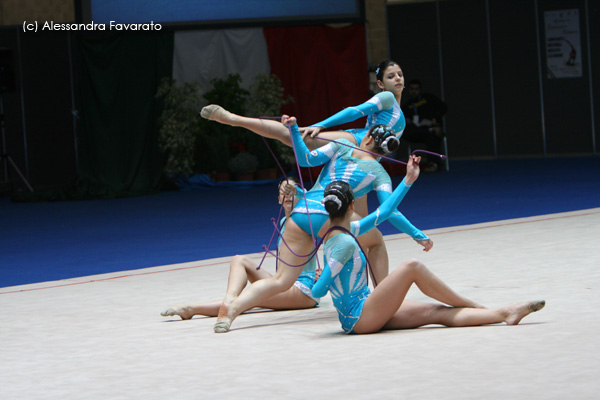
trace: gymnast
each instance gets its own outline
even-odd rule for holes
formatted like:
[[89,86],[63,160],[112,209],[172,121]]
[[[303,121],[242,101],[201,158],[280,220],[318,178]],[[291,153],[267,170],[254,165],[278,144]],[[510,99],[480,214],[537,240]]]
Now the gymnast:
[[[318,306],[318,299],[312,297],[312,287],[316,281],[315,274],[317,269],[316,257],[309,260],[303,267],[299,277],[289,289],[263,301],[257,307],[278,310],[304,309]],[[258,280],[273,276],[263,269],[257,269],[256,263],[246,256],[236,255],[231,262],[227,289],[224,301],[228,303],[240,294],[248,282],[252,283]],[[213,302],[172,306],[161,312],[161,316],[172,316],[177,315],[184,320],[190,319],[197,314],[216,318],[219,308],[223,301],[215,301]],[[287,177],[280,182],[279,187],[278,201],[283,207],[285,215],[279,223],[281,234],[285,229],[285,221],[289,220],[291,212],[298,199],[296,195],[296,186],[299,182],[293,177]],[[278,249],[282,245],[279,240]]]
[[[328,138],[334,138],[343,137],[360,146],[360,144],[371,126],[382,124],[393,130],[399,140],[405,128],[406,122],[400,106],[402,94],[404,87],[404,76],[400,67],[395,61],[385,60],[380,63],[376,69],[377,85],[382,91],[363,104],[353,107],[349,107],[318,123],[312,125],[301,130],[306,141],[310,144],[309,138],[315,139],[319,136],[324,136]],[[350,122],[366,116],[368,117],[364,128],[341,131],[320,131]]]
[[[325,264],[319,279],[313,289],[313,296],[324,297],[329,290],[343,330],[348,333],[367,334],[389,329],[409,329],[431,324],[438,324],[450,327],[471,326],[500,323],[504,322],[508,325],[517,325],[526,315],[544,308],[545,300],[530,301],[496,309],[487,309],[456,293],[415,258],[404,262],[386,278],[371,292],[366,281],[366,266],[367,260],[354,238],[346,232],[356,233],[371,229],[390,215],[389,202],[385,202],[373,213],[358,221],[350,222],[354,204],[353,190],[346,182],[338,181],[329,184],[325,189],[324,203],[334,230],[326,237],[324,246]],[[408,301],[405,297],[414,282],[425,295],[447,305]],[[407,171],[406,182],[410,177]]]
[[[321,202],[324,187],[331,181],[343,179],[348,181],[358,196],[362,196],[375,189],[381,204],[391,195],[391,180],[377,159],[379,155],[395,150],[398,145],[398,140],[391,130],[381,125],[373,126],[357,150],[350,142],[340,139],[339,143],[331,142],[325,146],[311,152],[303,142],[294,117],[283,116],[282,123],[290,128],[294,142],[297,147],[299,164],[303,166],[325,164],[316,183],[301,199],[293,210],[282,239],[286,245],[281,247],[279,255],[281,262],[275,276],[255,282],[231,302],[224,301],[220,308],[214,332],[227,332],[234,319],[241,313],[260,304],[266,299],[286,290],[293,284],[300,271],[299,267],[308,261],[306,255],[313,254],[314,240],[328,221],[328,215]],[[428,252],[434,243],[422,232],[415,227],[399,212],[394,211],[389,220],[395,226],[412,237]],[[377,279],[387,275],[387,269],[384,274],[380,273]]]

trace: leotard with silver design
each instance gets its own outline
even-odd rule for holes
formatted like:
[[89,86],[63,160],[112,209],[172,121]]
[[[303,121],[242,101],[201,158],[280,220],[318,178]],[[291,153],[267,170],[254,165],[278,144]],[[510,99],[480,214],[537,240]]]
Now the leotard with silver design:
[[355,137],[358,147],[372,125],[382,124],[394,130],[396,136],[400,139],[405,128],[406,124],[405,118],[400,106],[392,93],[388,91],[384,91],[375,95],[370,99],[364,103],[357,106],[347,108],[322,121],[310,126],[317,127],[329,128],[351,122],[363,117],[367,116],[366,124],[364,128],[354,129],[347,130]]

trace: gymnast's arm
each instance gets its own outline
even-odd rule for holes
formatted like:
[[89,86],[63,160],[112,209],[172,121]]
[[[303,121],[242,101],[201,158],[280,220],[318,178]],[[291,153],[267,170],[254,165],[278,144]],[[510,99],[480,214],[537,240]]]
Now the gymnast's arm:
[[[407,234],[422,245],[427,252],[433,245],[433,242],[420,230],[410,223],[398,210],[394,210],[394,211],[388,220],[399,230]],[[375,188],[380,204],[383,204],[391,195],[391,190],[389,176],[387,176],[387,183],[377,185]]]
[[329,253],[329,256],[326,256],[326,262],[322,272],[318,280],[313,287],[312,292],[313,297],[317,298],[324,297],[328,291],[335,278],[343,268],[346,263],[353,255],[356,245],[354,240],[350,241],[344,240],[336,245]]
[[377,94],[363,104],[353,107],[349,107],[318,123],[311,125],[313,127],[329,128],[333,126],[341,125],[355,120],[365,116],[373,114],[380,111],[389,109],[393,107],[395,99],[393,94],[389,91],[385,91]]
[[356,222],[355,228],[357,236],[364,234],[388,219],[397,208],[412,185],[406,185],[406,177],[385,201],[374,211],[365,217]]
[[322,165],[329,161],[337,151],[337,144],[333,143],[329,143],[311,152],[303,141],[294,117],[290,117],[284,116],[282,119],[282,123],[290,128],[294,147],[296,149],[298,162],[300,166],[306,167]]
[[[421,242],[431,240],[423,232],[410,223],[407,218],[402,215],[398,210],[395,210],[389,218],[389,222],[402,232],[406,233],[410,236],[415,240]],[[392,195],[388,192],[384,191],[378,191],[377,193],[379,201],[383,202],[388,199]]]
[[315,285],[313,286],[312,293],[313,297],[318,298],[324,297],[327,293],[330,286],[333,281],[333,277],[331,275],[331,270],[328,264],[326,264],[323,269],[319,278]]
[[371,229],[377,226],[392,216],[392,214],[397,208],[414,182],[418,179],[420,173],[419,164],[421,157],[413,156],[410,157],[407,167],[407,172],[404,179],[386,200],[382,202],[380,206],[375,211],[355,223],[356,235],[360,235],[367,232]]

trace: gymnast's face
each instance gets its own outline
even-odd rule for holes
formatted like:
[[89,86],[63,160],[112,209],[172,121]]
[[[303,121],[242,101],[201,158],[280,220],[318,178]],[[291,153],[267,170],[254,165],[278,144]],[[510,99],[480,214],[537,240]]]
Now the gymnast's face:
[[397,64],[393,64],[386,68],[383,74],[383,80],[378,80],[377,84],[381,89],[385,91],[389,91],[395,94],[401,93],[404,88],[404,77],[403,73],[401,69]]

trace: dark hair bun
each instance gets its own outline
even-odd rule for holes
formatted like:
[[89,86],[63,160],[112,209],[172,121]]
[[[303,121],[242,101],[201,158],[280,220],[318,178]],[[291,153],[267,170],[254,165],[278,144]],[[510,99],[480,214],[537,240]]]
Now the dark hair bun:
[[370,134],[373,138],[376,146],[376,150],[381,151],[386,154],[391,153],[397,150],[399,146],[399,139],[397,138],[393,129],[381,124],[382,125],[377,125],[371,128]]
[[341,181],[333,181],[324,189],[324,197],[322,201],[325,207],[331,218],[336,218],[345,214],[350,204],[354,199],[353,191],[351,187],[347,182]]

